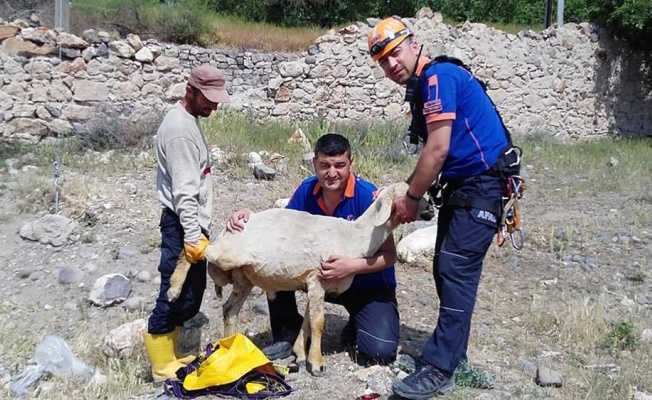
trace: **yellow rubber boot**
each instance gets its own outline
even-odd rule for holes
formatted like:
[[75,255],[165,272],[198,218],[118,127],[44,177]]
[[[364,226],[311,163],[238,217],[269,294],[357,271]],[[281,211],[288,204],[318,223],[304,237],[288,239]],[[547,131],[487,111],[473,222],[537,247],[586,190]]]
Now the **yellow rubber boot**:
[[166,334],[153,334],[145,333],[143,336],[145,348],[152,368],[152,375],[155,382],[160,382],[170,378],[175,379],[177,370],[187,364],[177,359],[175,352],[176,339],[178,338],[178,328],[174,331]]

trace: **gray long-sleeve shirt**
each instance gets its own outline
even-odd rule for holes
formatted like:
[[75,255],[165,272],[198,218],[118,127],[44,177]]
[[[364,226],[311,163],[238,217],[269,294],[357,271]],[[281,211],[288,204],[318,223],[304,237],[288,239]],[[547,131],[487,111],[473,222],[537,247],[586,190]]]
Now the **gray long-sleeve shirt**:
[[165,116],[157,132],[155,143],[158,167],[157,176],[157,190],[158,198],[164,206],[171,209],[178,215],[184,231],[184,240],[190,242],[198,240],[201,236],[201,228],[210,232],[212,207],[212,196],[209,154],[204,134],[199,124],[198,118],[191,116],[178,102]]

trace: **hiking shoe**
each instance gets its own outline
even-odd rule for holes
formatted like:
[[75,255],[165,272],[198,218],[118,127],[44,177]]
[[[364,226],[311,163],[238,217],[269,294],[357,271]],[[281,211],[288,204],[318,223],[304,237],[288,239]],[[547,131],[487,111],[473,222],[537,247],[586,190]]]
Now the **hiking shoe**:
[[355,347],[357,340],[357,336],[354,323],[350,318],[349,320],[342,330],[340,334],[340,344],[344,347]]
[[262,351],[269,360],[273,360],[282,359],[289,357],[292,353],[292,344],[288,342],[284,341],[280,341],[272,344],[272,345],[265,347]]
[[442,372],[432,365],[427,363],[419,366],[414,373],[410,374],[402,380],[395,382],[392,387],[394,393],[403,398],[413,400],[421,400],[429,399],[437,395],[443,395],[452,392],[455,388],[455,381],[453,376],[449,377],[444,376]]
[[495,384],[495,376],[481,369],[470,364],[466,360],[462,360],[459,364],[454,375],[457,385],[465,387],[469,387],[479,389],[492,389]]

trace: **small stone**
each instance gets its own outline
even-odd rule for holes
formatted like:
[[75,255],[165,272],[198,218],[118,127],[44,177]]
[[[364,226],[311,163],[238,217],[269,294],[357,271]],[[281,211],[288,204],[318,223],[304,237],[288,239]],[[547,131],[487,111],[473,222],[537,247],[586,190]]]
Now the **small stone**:
[[93,248],[87,245],[81,245],[77,253],[77,255],[81,258],[90,258],[93,256],[94,252]]
[[151,275],[148,271],[144,271],[145,270],[138,272],[135,279],[141,282],[147,282],[151,279]]
[[34,271],[29,275],[29,279],[33,281],[37,281],[43,279],[45,275],[43,271]]
[[94,304],[99,306],[106,307],[123,302],[128,296],[131,291],[131,284],[128,278],[122,274],[108,274],[101,277],[96,281],[90,293],[89,300]]
[[647,328],[643,330],[641,334],[641,339],[646,342],[652,342],[652,329],[649,329]]
[[275,208],[285,208],[289,202],[290,198],[281,198],[277,200],[276,200],[273,206]]
[[64,267],[59,271],[58,282],[65,285],[70,284],[76,283],[81,281],[83,277],[83,272],[76,268],[72,267]]
[[253,311],[257,314],[262,315],[268,315],[269,313],[267,301],[267,297],[263,298],[262,298],[254,303],[252,307]]
[[527,374],[532,376],[536,376],[537,372],[537,368],[536,364],[528,360],[520,360],[518,366],[519,369]]
[[632,400],[652,400],[652,395],[650,394],[638,391],[634,391],[633,395],[632,396]]
[[124,301],[124,306],[127,310],[134,311],[142,311],[146,310],[147,306],[147,302],[144,297],[139,296],[135,296]]
[[612,167],[616,167],[619,163],[620,162],[616,159],[617,158],[611,157],[607,164],[608,166]]
[[539,366],[537,370],[536,379],[537,384],[543,387],[562,387],[563,383],[563,378],[561,374],[547,367],[543,366]]
[[254,167],[254,171],[253,173],[255,178],[261,180],[273,180],[276,174],[276,171],[272,168],[261,163],[259,164],[255,164]]
[[117,259],[122,259],[120,260],[132,258],[138,254],[138,252],[136,249],[128,247],[124,247],[119,249]]
[[628,245],[631,243],[632,239],[632,237],[627,235],[619,235],[618,238],[618,240],[621,244]]
[[584,261],[585,263],[591,267],[597,267],[598,263],[598,262],[597,258],[593,257],[587,257]]
[[95,272],[98,270],[98,266],[94,263],[91,262],[86,264],[83,267],[83,269],[91,273]]
[[135,194],[138,192],[138,188],[137,187],[134,183],[128,182],[124,184],[125,190],[128,194]]
[[72,302],[65,302],[62,307],[63,307],[64,310],[70,310],[68,311],[76,310],[78,307],[76,303]]
[[129,278],[129,279],[133,279],[134,278],[138,275],[139,271],[138,269],[132,268],[133,269],[129,269],[125,274],[125,276]]
[[248,158],[248,162],[253,165],[262,163],[262,159],[260,154],[256,152],[250,152],[247,157]]
[[32,273],[32,271],[31,270],[23,269],[24,270],[19,270],[16,274],[16,276],[20,279],[25,279],[29,278]]
[[45,304],[43,308],[47,311],[49,311],[53,309],[54,307],[48,304]]

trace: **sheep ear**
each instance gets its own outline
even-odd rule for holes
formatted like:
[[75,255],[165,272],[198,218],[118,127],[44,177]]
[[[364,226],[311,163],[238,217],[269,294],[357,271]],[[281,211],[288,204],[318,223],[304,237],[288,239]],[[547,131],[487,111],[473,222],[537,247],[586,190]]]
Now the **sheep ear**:
[[374,217],[373,222],[374,226],[380,226],[386,223],[391,217],[392,209],[393,202],[391,198],[384,197],[377,199],[376,204],[377,211]]

